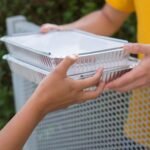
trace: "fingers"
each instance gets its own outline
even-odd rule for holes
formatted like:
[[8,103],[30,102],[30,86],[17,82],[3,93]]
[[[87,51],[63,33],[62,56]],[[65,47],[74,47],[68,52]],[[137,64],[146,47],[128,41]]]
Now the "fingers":
[[[145,59],[139,64],[141,65],[139,65],[131,71],[127,73],[121,77],[107,84],[105,88],[108,89],[112,89],[123,92],[124,91],[128,91],[132,89],[138,88],[138,87],[146,85],[148,83],[145,83],[145,79],[146,79],[145,75],[147,71],[147,70],[143,62],[145,61]],[[128,45],[124,46],[125,51],[130,52],[134,54],[142,53],[148,56],[150,53],[150,45],[142,44],[126,44]]]
[[143,76],[143,72],[141,67],[137,66],[139,67],[137,67],[131,71],[125,74],[119,78],[107,84],[105,88],[108,89],[118,89],[124,87],[125,87],[129,84],[132,83],[137,80]]
[[43,24],[40,29],[40,32],[45,33],[46,33],[52,30],[62,30],[60,29],[62,28],[57,25],[54,24],[50,24],[46,23],[48,24]]
[[78,57],[78,55],[70,55],[72,56],[68,56],[65,58],[64,59],[56,68],[54,72],[56,72],[62,75],[62,77],[66,76],[66,74],[70,66],[74,64]]
[[141,53],[145,54],[146,55],[150,54],[150,44],[139,44],[136,43],[132,44],[128,44],[124,46],[124,50],[130,53],[136,54]]
[[149,83],[146,83],[146,82],[145,78],[138,78],[140,79],[136,80],[133,82],[125,86],[123,86],[119,88],[114,89],[114,90],[122,92],[126,92],[134,89],[141,88],[147,86],[145,85]]
[[105,86],[105,83],[104,82],[100,82],[98,86],[95,91],[85,91],[81,92],[80,96],[79,97],[79,103],[85,102],[87,100],[94,99],[98,97],[103,91]]
[[90,78],[75,81],[76,86],[78,89],[82,90],[86,88],[94,86],[98,84],[101,78],[103,71],[103,69],[101,68],[99,69],[98,69],[96,73],[93,77],[88,77]]

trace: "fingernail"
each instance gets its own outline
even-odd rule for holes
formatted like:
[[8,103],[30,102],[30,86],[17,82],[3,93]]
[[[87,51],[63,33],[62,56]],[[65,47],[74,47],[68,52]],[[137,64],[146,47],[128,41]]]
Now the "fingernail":
[[103,68],[99,68],[96,70],[96,74],[98,72],[102,72],[103,70]]
[[72,54],[77,58],[80,56],[77,54]]
[[79,58],[79,55],[77,54],[73,54],[69,56],[71,58],[75,60]]
[[110,89],[106,86],[104,89],[104,91],[108,91]]
[[124,45],[124,50],[130,50],[131,49],[133,44],[131,43],[127,43],[129,44]]
[[125,45],[124,48],[124,50],[126,50],[130,49],[130,46],[129,45]]

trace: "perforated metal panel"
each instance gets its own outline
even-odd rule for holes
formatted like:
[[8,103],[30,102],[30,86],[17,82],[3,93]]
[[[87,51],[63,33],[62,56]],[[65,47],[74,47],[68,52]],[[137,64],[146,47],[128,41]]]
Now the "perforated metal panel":
[[63,149],[73,150],[86,149],[95,149],[118,150],[126,146],[126,143],[128,147],[128,141],[125,137],[123,133],[123,129],[124,123],[127,117],[128,109],[128,105],[129,93],[123,94],[112,92],[105,92],[102,96],[97,98],[96,100],[92,100],[83,104],[72,107],[66,110],[57,112],[50,114],[45,118],[43,122],[42,121],[37,129],[38,134],[37,138],[39,145],[39,149],[47,150],[50,149],[58,150]]
[[[98,149],[107,150],[127,150],[131,149],[142,150],[150,148],[150,144],[149,119],[149,113],[150,102],[145,103],[140,100],[142,102],[141,106],[136,106],[141,108],[141,110],[134,112],[136,110],[131,110],[132,105],[130,99],[133,95],[130,93],[118,93],[110,91],[104,93],[99,97],[95,100],[92,100],[83,104],[74,106],[66,110],[57,112],[47,115],[45,119],[39,125],[37,129],[37,140],[39,150],[49,150],[47,149],[56,150],[72,150],[87,149],[94,150]],[[150,99],[150,97],[145,97],[146,93],[149,94],[149,90],[147,92],[139,95],[144,100]],[[134,115],[138,112],[138,116]],[[131,123],[128,123],[130,119]],[[147,109],[144,108],[147,107]]]
[[[77,105],[72,106],[67,109],[56,112],[50,113],[41,121],[29,139],[24,148],[24,150],[149,150],[150,148],[150,88],[135,90],[131,92],[127,93],[119,93],[112,91],[108,91],[102,94],[103,95],[94,100],[89,101],[83,104]],[[16,99],[17,109],[20,109],[22,105],[26,102],[27,98],[32,94],[37,85],[13,73],[13,80],[15,95]]]

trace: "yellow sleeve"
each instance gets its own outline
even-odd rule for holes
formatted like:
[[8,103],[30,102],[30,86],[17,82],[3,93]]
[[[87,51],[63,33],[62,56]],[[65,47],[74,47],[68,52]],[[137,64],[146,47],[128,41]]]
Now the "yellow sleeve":
[[134,11],[134,0],[105,0],[107,4],[108,4],[114,8],[120,11],[127,12],[125,13],[130,13]]

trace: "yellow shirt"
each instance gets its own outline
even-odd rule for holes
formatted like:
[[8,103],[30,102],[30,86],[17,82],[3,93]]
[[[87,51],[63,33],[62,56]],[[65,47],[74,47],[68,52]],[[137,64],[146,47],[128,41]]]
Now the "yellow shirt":
[[[134,141],[144,145],[150,147],[150,88],[146,88],[142,89],[134,90],[132,96],[130,100],[129,111],[127,120],[124,127],[124,132],[127,137],[133,139]],[[130,13],[135,11],[137,16],[138,27],[137,36],[138,42],[143,43],[150,43],[150,0],[106,0],[106,2],[114,8],[123,12]]]
[[137,31],[138,29],[137,34],[137,38],[138,42],[143,43],[150,43],[150,0],[106,0],[107,3],[118,10],[128,13],[134,12],[135,11],[137,15],[137,20],[138,24]]

